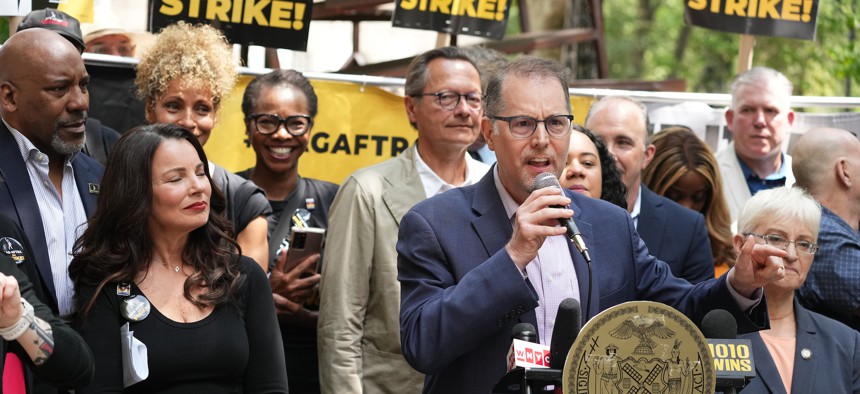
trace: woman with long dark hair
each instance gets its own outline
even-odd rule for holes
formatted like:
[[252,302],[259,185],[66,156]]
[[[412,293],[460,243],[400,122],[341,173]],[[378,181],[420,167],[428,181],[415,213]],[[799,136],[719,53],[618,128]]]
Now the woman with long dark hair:
[[[223,195],[213,186],[205,154],[195,135],[180,126],[171,124],[153,124],[132,129],[119,140],[108,159],[97,209],[87,229],[75,245],[75,257],[68,269],[76,290],[77,326],[94,353],[96,374],[92,385],[77,392],[134,392],[147,393],[170,392],[286,392],[285,362],[271,295],[266,276],[252,259],[233,253],[237,243],[227,234],[228,222],[219,212],[225,204]],[[127,330],[147,348],[148,375],[131,384],[123,378],[133,366],[122,362],[121,330],[127,322]]]
[[715,265],[715,272],[718,277],[727,271],[734,263],[736,256],[732,243],[731,225],[728,207],[723,194],[721,177],[716,159],[707,144],[686,127],[671,127],[663,130],[653,137],[652,142],[656,149],[654,157],[643,173],[643,181],[649,189],[680,204],[703,214],[708,232]]

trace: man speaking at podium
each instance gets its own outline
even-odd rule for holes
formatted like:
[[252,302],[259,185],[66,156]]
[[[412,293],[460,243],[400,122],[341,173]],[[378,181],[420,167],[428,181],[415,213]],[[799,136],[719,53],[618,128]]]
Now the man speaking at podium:
[[[747,239],[735,267],[724,277],[694,285],[672,276],[667,264],[650,256],[626,212],[610,203],[549,187],[534,190],[533,183],[538,174],[548,172],[558,177],[564,167],[572,120],[567,78],[562,67],[551,61],[526,56],[509,63],[492,78],[487,88],[482,133],[499,161],[478,184],[445,192],[416,205],[401,221],[398,244],[398,278],[401,283],[401,340],[404,357],[414,368],[427,375],[424,393],[488,393],[505,372],[512,325],[526,321],[537,328],[541,343],[549,345],[558,304],[567,297],[578,299],[587,313],[583,321],[612,306],[631,300],[650,300],[672,305],[697,323],[712,308],[728,309],[737,320],[740,332],[756,331],[769,324],[760,287],[785,275],[780,263],[785,251]],[[582,255],[573,246],[559,220],[573,218],[593,261],[593,279]]]

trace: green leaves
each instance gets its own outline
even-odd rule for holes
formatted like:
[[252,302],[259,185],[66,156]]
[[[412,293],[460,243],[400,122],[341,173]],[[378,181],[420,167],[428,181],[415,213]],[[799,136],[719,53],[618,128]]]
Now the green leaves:
[[[684,25],[684,1],[614,0],[603,2],[607,51],[611,78],[661,80],[675,77],[687,80],[687,91],[716,93],[727,92],[731,78],[736,74],[740,36]],[[851,95],[856,95],[860,87],[860,7],[855,0],[831,0],[820,2],[816,41],[807,41],[769,37],[757,37],[752,64],[769,66],[785,73],[795,86],[795,95],[847,96],[846,82],[851,89]]]

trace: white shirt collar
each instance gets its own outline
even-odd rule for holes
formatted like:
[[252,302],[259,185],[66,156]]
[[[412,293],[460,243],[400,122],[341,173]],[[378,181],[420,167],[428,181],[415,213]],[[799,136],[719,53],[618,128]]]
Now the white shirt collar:
[[641,184],[639,188],[639,193],[637,193],[637,197],[634,203],[632,211],[631,210],[630,215],[634,222],[634,227],[638,229],[638,217],[640,213],[641,205],[642,191]]
[[446,182],[437,175],[421,157],[417,147],[415,150],[415,165],[421,181],[424,188],[425,194],[428,198],[459,186],[466,186],[476,183],[486,172],[490,166],[474,159],[467,153],[464,153],[466,164],[466,172],[464,177],[465,181],[460,185],[453,185]]
[[[12,135],[16,142],[23,160],[26,162],[33,156],[40,158],[38,161],[42,161],[47,162],[47,155],[39,150],[30,140],[19,131],[7,123],[6,119],[0,118]],[[71,161],[80,151],[66,157],[64,163],[68,165]]]

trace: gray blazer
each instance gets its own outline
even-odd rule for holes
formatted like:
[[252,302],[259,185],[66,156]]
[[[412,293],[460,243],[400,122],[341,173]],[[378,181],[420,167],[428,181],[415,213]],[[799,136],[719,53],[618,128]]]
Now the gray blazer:
[[397,157],[355,172],[343,182],[331,206],[320,290],[320,310],[318,322],[318,345],[321,389],[323,393],[419,393],[423,385],[423,376],[410,367],[402,356],[399,331],[400,286],[397,280],[397,255],[395,247],[401,219],[412,206],[426,198],[422,183],[415,167],[415,144]]

